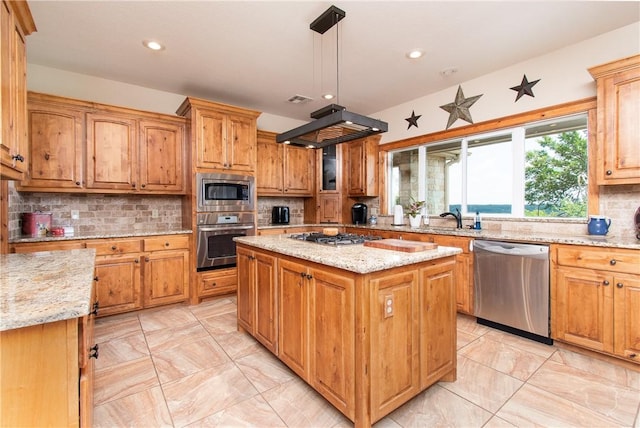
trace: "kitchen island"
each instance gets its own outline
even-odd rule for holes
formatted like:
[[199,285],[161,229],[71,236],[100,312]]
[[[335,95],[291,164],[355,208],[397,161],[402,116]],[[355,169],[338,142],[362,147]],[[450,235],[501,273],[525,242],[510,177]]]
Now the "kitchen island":
[[238,326],[253,336],[354,423],[356,427],[368,427],[388,414],[439,380],[454,381],[456,377],[456,306],[454,276],[455,256],[461,252],[459,248],[444,247],[418,252],[404,252],[373,248],[363,245],[331,246],[290,239],[287,235],[236,237],[238,276]]

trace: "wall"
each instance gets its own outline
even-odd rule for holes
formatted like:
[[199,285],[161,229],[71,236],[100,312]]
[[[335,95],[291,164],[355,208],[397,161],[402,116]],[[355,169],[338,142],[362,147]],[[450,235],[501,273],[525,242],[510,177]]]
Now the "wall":
[[271,220],[272,207],[277,206],[288,206],[290,210],[290,225],[300,225],[304,223],[304,198],[290,198],[268,197],[258,197],[258,203],[257,214],[259,227],[272,225]]

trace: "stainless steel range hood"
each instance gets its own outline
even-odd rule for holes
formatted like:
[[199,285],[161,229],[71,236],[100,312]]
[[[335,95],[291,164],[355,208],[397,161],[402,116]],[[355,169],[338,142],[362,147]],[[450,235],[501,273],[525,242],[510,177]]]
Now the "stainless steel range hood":
[[[276,136],[276,142],[281,143],[291,144],[313,148],[321,148],[388,131],[388,123],[347,111],[343,106],[332,104],[310,114],[311,118],[316,120]],[[335,6],[332,6],[310,24],[310,29],[322,35],[346,16],[345,12]],[[339,54],[338,33],[336,30],[336,69],[340,66],[338,62]],[[336,77],[338,96],[339,98],[339,87],[338,70],[336,70]]]
[[277,142],[313,148],[321,148],[388,131],[388,123],[347,111],[344,107],[332,104],[310,114],[314,121],[275,136]]

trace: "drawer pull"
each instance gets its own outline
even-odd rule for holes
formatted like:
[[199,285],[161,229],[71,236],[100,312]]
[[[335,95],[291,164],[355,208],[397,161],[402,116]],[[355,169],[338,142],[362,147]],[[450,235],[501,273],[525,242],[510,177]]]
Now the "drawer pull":
[[612,175],[612,170],[607,170],[606,173],[607,177],[608,176]]
[[99,281],[99,277],[97,276],[95,276],[94,279],[95,282],[98,282]]
[[169,242],[165,242],[164,246],[165,244],[165,247],[169,247],[170,245],[170,243]]
[[136,258],[134,261],[135,263],[139,263],[140,262],[139,259]]
[[629,355],[630,358],[634,358],[638,355],[634,353],[633,353]]
[[89,358],[93,358],[98,359],[99,355],[99,344],[95,344],[94,346],[90,348]]
[[305,274],[306,279],[310,280],[314,277],[313,276],[309,274]]
[[610,284],[608,280],[604,280],[603,283],[604,286],[608,286]]
[[111,248],[112,252],[113,251],[117,250],[117,246],[113,245]]
[[150,261],[149,257],[145,257],[145,262],[149,262]]
[[610,260],[610,265],[612,265],[612,266],[616,265],[617,261],[615,259],[611,259],[613,260]]
[[617,283],[616,286],[618,288],[623,288],[623,283]]
[[22,162],[25,160],[23,156],[19,154],[15,154],[17,155],[12,155],[12,160]]

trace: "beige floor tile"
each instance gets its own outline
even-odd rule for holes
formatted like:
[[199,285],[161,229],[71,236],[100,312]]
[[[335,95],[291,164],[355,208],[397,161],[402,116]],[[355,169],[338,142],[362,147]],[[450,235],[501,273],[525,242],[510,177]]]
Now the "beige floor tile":
[[475,317],[470,316],[462,314],[458,314],[457,319],[457,328],[459,332],[461,330],[467,333],[470,333],[476,336],[480,336],[485,334],[492,330],[492,329],[486,326],[477,323]]
[[489,367],[483,365],[458,354],[457,365],[457,380],[454,382],[442,382],[437,384],[442,386],[442,387],[491,412],[494,413],[522,386],[523,382]]
[[226,354],[213,338],[209,337],[205,337],[194,341],[181,344],[181,345],[162,352],[154,352],[152,357],[159,379],[160,383],[164,384],[186,376],[202,370],[218,366],[229,362],[230,360]]
[[155,370],[150,355],[145,357],[111,366],[105,369],[95,371],[94,386],[94,403],[97,405],[139,392],[159,385]]
[[388,416],[379,421],[372,425],[373,428],[402,428],[402,426]]
[[201,323],[213,337],[217,337],[223,335],[236,332],[238,332],[236,312],[224,314],[199,319]]
[[259,392],[263,392],[275,387],[292,379],[296,376],[289,368],[266,349],[262,348],[251,354],[235,360],[235,363]]
[[150,310],[140,312],[139,317],[142,327],[145,332],[149,332],[169,328],[173,328],[195,322],[197,319],[190,310],[188,306],[181,305],[177,306],[172,306],[168,308],[157,308]]
[[497,416],[493,416],[482,428],[517,428],[516,426],[512,424]]
[[236,332],[214,337],[215,339],[229,356],[233,361],[255,352],[260,349],[263,348],[261,344],[248,334],[243,332]]
[[534,354],[543,357],[548,358],[558,349],[552,345],[549,345],[532,340],[524,338],[514,334],[492,329],[485,336],[485,337],[520,349],[526,352]]
[[199,319],[231,313],[235,316],[237,307],[236,306],[235,299],[227,298],[221,298],[213,300],[205,301],[198,305],[189,306],[190,311]]
[[232,362],[200,371],[173,382],[162,385],[169,410],[176,427],[181,427],[195,422],[257,395],[257,391],[235,365]]
[[269,404],[278,414],[289,427],[305,428],[306,427],[331,427],[341,423],[350,423],[350,421],[303,381],[296,377],[289,381],[261,394]]
[[246,400],[231,406],[214,414],[187,426],[190,428],[203,427],[201,428],[216,427],[245,427],[286,428],[285,424],[276,413],[266,402],[261,396],[257,395]]
[[555,427],[614,427],[619,425],[615,421],[604,416],[587,407],[582,406],[531,385],[524,385],[514,396],[496,415],[518,427],[528,426]]
[[193,322],[153,331],[145,334],[148,346],[152,353],[165,351],[174,348],[182,346],[182,344],[209,337],[207,332],[196,319]]
[[526,351],[507,344],[508,342],[499,342],[489,338],[490,332],[461,349],[458,354],[463,355],[477,362],[523,381],[527,379],[545,362],[547,358]]
[[133,314],[123,314],[102,318],[98,318],[96,321],[94,331],[94,335],[97,342],[105,342],[112,339],[124,336],[127,336],[133,333],[142,332],[142,329],[137,315]]
[[459,350],[480,337],[480,336],[458,329],[457,334],[456,340],[457,342],[457,350]]
[[95,362],[95,368],[98,370],[114,365],[144,357],[149,355],[149,350],[144,335],[141,330],[133,333],[126,336],[122,336],[105,342],[101,341],[96,341],[99,346],[99,357]]
[[528,383],[539,388],[596,412],[607,418],[630,427],[634,423],[640,401],[640,393],[636,390],[618,385],[595,374],[552,361],[548,361],[532,376]]
[[117,399],[95,407],[94,411],[93,424],[94,428],[133,427],[174,427],[170,416],[160,387],[153,387],[128,396]]
[[438,385],[434,385],[392,413],[390,417],[402,427],[481,427],[493,414],[479,407]]

